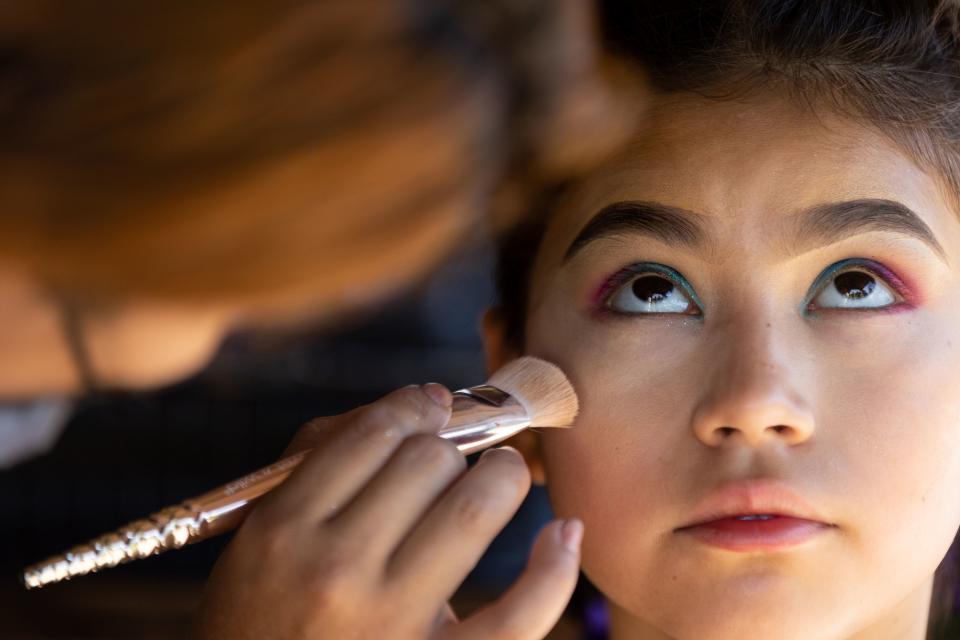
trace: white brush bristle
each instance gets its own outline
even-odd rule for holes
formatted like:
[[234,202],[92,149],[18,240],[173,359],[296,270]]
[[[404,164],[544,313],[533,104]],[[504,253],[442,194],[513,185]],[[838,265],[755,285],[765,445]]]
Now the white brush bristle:
[[578,412],[579,407],[576,393],[565,375],[557,366],[542,359],[527,356],[511,361],[500,369],[489,379],[488,384],[498,388],[514,396],[527,410],[532,419],[532,427],[566,427],[572,424]]

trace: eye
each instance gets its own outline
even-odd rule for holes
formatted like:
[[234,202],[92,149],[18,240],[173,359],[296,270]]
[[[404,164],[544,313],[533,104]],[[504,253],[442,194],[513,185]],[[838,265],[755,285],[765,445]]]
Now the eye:
[[886,307],[901,301],[901,296],[877,273],[885,271],[883,268],[873,269],[861,264],[854,263],[852,266],[848,260],[831,267],[818,281],[827,280],[826,285],[818,289],[818,293],[807,307],[811,310],[818,308],[851,308],[874,309]]
[[672,274],[673,270],[666,267],[649,265],[629,267],[614,276],[608,284],[613,291],[607,299],[606,307],[616,312],[624,314],[651,314],[655,313],[700,314],[686,290],[686,286],[677,283],[683,279]]

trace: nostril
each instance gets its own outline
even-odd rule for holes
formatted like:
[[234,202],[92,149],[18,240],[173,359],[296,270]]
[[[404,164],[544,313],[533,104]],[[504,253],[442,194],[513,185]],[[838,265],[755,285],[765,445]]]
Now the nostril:
[[788,430],[790,428],[784,425],[777,425],[772,427],[778,434],[782,433]]
[[736,430],[732,427],[726,426],[719,428],[720,433],[725,437],[732,435],[735,431]]

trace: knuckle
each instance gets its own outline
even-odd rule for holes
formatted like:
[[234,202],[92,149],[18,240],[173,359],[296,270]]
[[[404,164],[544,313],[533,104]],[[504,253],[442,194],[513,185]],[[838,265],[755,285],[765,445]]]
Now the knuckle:
[[264,558],[271,561],[288,556],[290,547],[290,536],[288,535],[285,527],[278,527],[261,530],[259,537],[259,545]]
[[387,407],[382,407],[375,405],[371,405],[358,415],[356,419],[348,427],[345,436],[352,441],[363,443],[364,445],[380,443],[390,439],[401,438],[409,431],[408,422],[395,411]]
[[297,433],[302,434],[306,437],[311,436],[319,436],[327,433],[335,426],[336,419],[328,416],[316,417],[310,420],[303,425]]
[[495,450],[484,460],[491,468],[496,466],[496,470],[491,472],[495,474],[499,481],[508,485],[519,491],[525,491],[529,488],[531,481],[530,471],[523,459],[516,454]]
[[422,388],[414,385],[402,388],[392,393],[383,399],[383,404],[393,409],[401,417],[410,422],[420,422],[431,417],[435,417],[441,413],[438,406],[426,393]]
[[511,471],[506,475],[514,484],[515,489],[524,494],[529,490],[531,483],[531,477],[529,469],[525,464],[517,464],[511,466]]
[[252,511],[242,524],[238,537],[247,546],[253,545],[268,563],[288,555],[291,544],[291,527],[289,516],[281,509],[271,504],[262,504]]
[[407,403],[396,402],[385,399],[368,406],[362,415],[360,421],[362,428],[369,432],[379,432],[391,428],[395,429],[399,428],[407,430],[421,422],[423,417],[421,413],[415,410]]
[[311,569],[306,573],[302,587],[304,595],[315,609],[332,609],[347,601],[351,586],[353,571],[352,563],[346,554],[325,554],[321,559],[317,560]]
[[419,387],[411,386],[397,390],[375,402],[362,408],[356,417],[357,427],[362,433],[370,435],[382,434],[386,431],[393,430],[402,433],[411,433],[430,427],[439,427],[439,417],[442,413],[434,402]]
[[502,501],[495,495],[487,491],[476,491],[459,496],[453,499],[452,512],[457,526],[463,529],[473,529],[498,512]]
[[310,448],[314,448],[323,443],[331,434],[335,430],[336,419],[329,417],[317,417],[302,425],[294,435],[285,453],[287,455]]
[[407,438],[402,446],[404,454],[414,466],[432,469],[463,469],[466,465],[466,461],[454,444],[435,435],[423,434],[416,434]]
[[413,385],[397,390],[395,393],[398,404],[405,406],[408,410],[417,415],[421,416],[425,416],[434,411],[437,407],[436,403],[429,397],[421,387]]
[[389,418],[382,409],[371,406],[357,416],[356,421],[349,426],[350,436],[357,440],[364,441],[372,440],[381,438],[393,428],[396,428],[394,423]]
[[255,533],[261,537],[280,527],[286,526],[288,517],[279,501],[278,494],[268,495],[262,497],[241,524],[241,530],[247,530]]

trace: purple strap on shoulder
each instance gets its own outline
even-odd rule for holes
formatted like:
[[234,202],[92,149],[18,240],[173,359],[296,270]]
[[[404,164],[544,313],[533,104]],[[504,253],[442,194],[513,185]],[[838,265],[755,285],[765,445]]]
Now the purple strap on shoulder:
[[608,603],[601,596],[588,601],[584,609],[584,636],[585,640],[606,640],[609,634],[610,622]]

